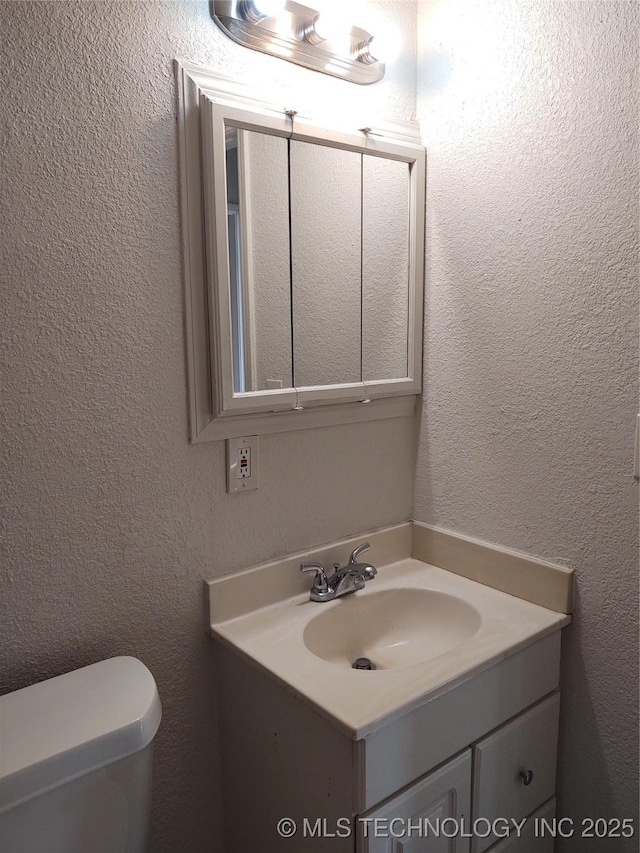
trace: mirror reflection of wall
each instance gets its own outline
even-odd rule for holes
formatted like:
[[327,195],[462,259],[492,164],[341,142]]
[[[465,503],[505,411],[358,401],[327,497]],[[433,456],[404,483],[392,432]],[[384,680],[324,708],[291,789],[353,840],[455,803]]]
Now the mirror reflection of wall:
[[362,161],[363,244],[362,259],[362,380],[367,381],[393,379],[406,376],[408,371],[409,269],[409,167],[405,162],[363,154]]
[[237,134],[234,128],[226,133],[226,160],[227,228],[229,259],[229,280],[232,332],[234,393],[243,392],[246,386],[245,347],[243,317],[242,254],[242,230],[240,222]]
[[295,386],[319,386],[361,381],[361,280],[361,155],[357,152],[293,140],[290,153],[291,175],[292,266],[294,375]]
[[284,138],[246,131],[241,131],[246,150],[243,160],[246,165],[245,178],[245,196],[248,200],[247,227],[250,238],[248,247],[249,279],[252,283],[254,335],[255,378],[251,390],[263,390],[268,388],[293,387],[291,333],[291,300],[289,278],[289,222],[287,142]]
[[227,152],[227,192],[228,214],[232,211],[233,188],[237,182],[241,233],[234,235],[234,249],[240,247],[241,273],[234,283],[231,245],[230,250],[231,305],[237,312],[237,317],[232,316],[232,332],[234,336],[234,391],[256,391],[271,388],[291,388],[293,383],[292,367],[289,223],[287,142],[285,138],[232,128],[232,138],[236,146],[236,157]]

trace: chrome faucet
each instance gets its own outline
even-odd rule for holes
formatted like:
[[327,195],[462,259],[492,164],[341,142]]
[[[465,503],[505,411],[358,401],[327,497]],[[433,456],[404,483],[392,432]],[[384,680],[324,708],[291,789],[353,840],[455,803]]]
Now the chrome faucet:
[[322,564],[317,562],[301,563],[300,572],[315,572],[314,580],[310,592],[310,600],[320,602],[324,602],[361,589],[365,586],[365,582],[374,578],[377,573],[376,567],[368,563],[357,562],[359,555],[371,546],[367,542],[352,551],[348,563],[342,568],[338,562],[333,565],[334,572],[328,579]]

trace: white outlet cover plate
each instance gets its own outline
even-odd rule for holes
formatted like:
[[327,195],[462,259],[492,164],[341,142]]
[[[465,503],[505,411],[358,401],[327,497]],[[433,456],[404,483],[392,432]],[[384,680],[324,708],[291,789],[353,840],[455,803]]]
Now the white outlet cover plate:
[[[246,436],[237,438],[231,438],[226,440],[227,480],[227,493],[234,493],[257,489],[259,474],[259,436]],[[249,476],[241,476],[239,467],[240,452],[245,449],[249,450],[250,463]]]

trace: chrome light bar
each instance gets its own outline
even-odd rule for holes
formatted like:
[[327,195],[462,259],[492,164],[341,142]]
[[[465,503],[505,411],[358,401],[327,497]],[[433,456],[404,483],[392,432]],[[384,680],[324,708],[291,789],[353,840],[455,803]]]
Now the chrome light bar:
[[242,45],[357,84],[371,84],[383,78],[386,65],[372,54],[372,34],[363,29],[345,22],[340,25],[325,13],[290,0],[210,0],[210,13],[216,24],[232,39]]

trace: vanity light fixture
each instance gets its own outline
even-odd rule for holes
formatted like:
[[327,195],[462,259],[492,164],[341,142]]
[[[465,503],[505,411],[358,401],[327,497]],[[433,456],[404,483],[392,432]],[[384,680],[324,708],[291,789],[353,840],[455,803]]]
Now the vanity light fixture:
[[398,31],[393,27],[389,27],[384,33],[372,37],[358,47],[357,52],[357,57],[359,61],[369,64],[381,61],[382,57],[387,62],[393,61],[399,54],[401,50],[401,39]]
[[373,38],[371,38],[360,45],[357,50],[357,57],[359,61],[368,64],[378,61],[372,53],[371,48]]
[[321,16],[318,15],[305,25],[303,32],[304,39],[311,45],[318,45],[327,39],[327,35],[322,30]]
[[310,44],[319,44],[323,42],[331,43],[340,55],[351,55],[354,46],[350,43],[351,33],[351,27],[343,17],[331,12],[321,11],[305,26],[304,37]]
[[324,73],[360,84],[371,84],[383,78],[386,65],[380,60],[381,50],[371,48],[374,36],[366,30],[348,23],[334,14],[302,5],[294,0],[210,0],[210,13],[216,24],[231,38],[240,44]]
[[285,4],[284,0],[238,0],[237,8],[240,15],[244,20],[253,23],[257,23],[267,18],[272,17],[284,10]]

